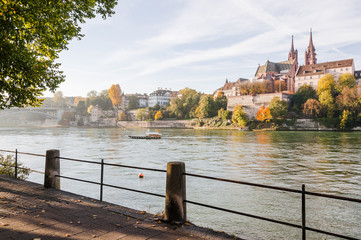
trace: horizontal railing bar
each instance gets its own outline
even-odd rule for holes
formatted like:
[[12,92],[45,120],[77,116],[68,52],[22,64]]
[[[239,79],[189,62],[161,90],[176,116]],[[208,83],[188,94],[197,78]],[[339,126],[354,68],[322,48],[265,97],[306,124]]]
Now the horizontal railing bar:
[[209,208],[222,211],[236,214],[248,217],[254,218],[271,222],[285,225],[297,228],[302,228],[302,226],[300,225],[295,224],[281,221],[264,217],[259,216],[251,214],[239,212],[237,211],[226,209],[218,207],[205,204],[191,201],[189,200],[185,200],[184,202]]
[[[132,189],[118,186],[107,184],[103,184],[103,186],[105,186],[119,189],[141,193],[151,195],[165,198],[165,196],[163,195],[158,194],[144,191]],[[79,179],[71,177],[64,176],[58,175],[54,175],[57,177],[64,178],[66,179],[78,181],[93,184],[100,185],[100,183],[86,180]]]
[[328,194],[319,193],[313,192],[305,191],[306,194],[311,195],[322,197],[328,198],[332,198],[335,199],[348,201],[361,203],[361,199],[357,199],[348,197],[339,196]]
[[83,182],[93,184],[100,185],[100,183],[86,180],[74,178],[65,176],[57,175],[54,176],[67,179]]
[[154,196],[165,198],[165,195],[161,195],[161,194],[154,193],[138,190],[122,187],[108,184],[107,184],[103,184],[103,186],[104,186],[120,189],[134,192],[141,193]]
[[131,166],[118,164],[104,163],[104,165],[111,166],[121,167],[128,168],[136,169],[145,170],[154,171],[161,172],[165,172],[165,173],[168,171],[161,169],[157,169],[149,168],[141,167]]
[[302,193],[302,191],[300,190],[293,189],[289,188],[273,186],[271,186],[263,184],[253,183],[242,181],[233,180],[220,178],[207,176],[194,174],[189,173],[185,173],[186,176],[189,176],[202,178],[214,180],[228,182],[233,183],[246,185],[258,187],[272,189],[284,191],[298,193]]
[[[20,154],[27,155],[38,156],[42,157],[46,157],[46,155],[38,154],[24,152],[20,152],[18,151],[17,153]],[[16,153],[16,152],[17,151],[4,150],[0,150],[0,152],[1,152]]]
[[80,162],[95,164],[99,164],[99,165],[102,163],[93,161],[85,160],[77,159],[62,157],[54,157],[62,160],[66,160]]
[[332,236],[333,236],[345,239],[352,240],[361,240],[356,238],[351,237],[338,234],[326,231],[321,230],[308,227],[306,227],[306,230],[320,233],[325,234]]

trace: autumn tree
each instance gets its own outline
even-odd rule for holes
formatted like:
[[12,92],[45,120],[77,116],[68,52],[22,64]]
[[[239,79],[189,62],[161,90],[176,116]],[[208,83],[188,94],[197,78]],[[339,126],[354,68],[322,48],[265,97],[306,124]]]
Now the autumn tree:
[[343,89],[343,88],[347,87],[350,88],[354,88],[356,85],[356,81],[354,75],[350,73],[344,73],[339,76],[336,86],[337,91],[341,93]]
[[249,120],[244,110],[242,105],[236,105],[233,112],[232,117],[232,122],[242,127],[242,128],[246,126]]
[[274,97],[271,101],[269,106],[270,112],[273,118],[286,118],[288,111],[288,104],[286,101],[282,100],[278,97]]
[[87,19],[95,18],[96,14],[100,14],[104,19],[114,13],[113,9],[118,2],[114,0],[70,1],[52,1],[48,0],[38,1],[7,1],[3,0],[0,5],[0,109],[15,107],[23,107],[30,106],[35,107],[40,105],[44,99],[40,98],[45,91],[49,90],[54,92],[65,79],[63,72],[59,70],[60,64],[58,60],[60,52],[66,49],[72,39],[80,39],[84,36],[81,32],[81,24],[85,23]]
[[161,111],[157,111],[157,112],[154,117],[155,120],[158,120],[163,119],[163,116]]
[[320,78],[319,80],[317,90],[318,97],[319,101],[322,105],[327,111],[327,117],[332,118],[334,115],[336,107],[335,106],[335,100],[334,96],[336,93],[335,87],[336,85],[333,74],[327,74]]
[[279,92],[287,90],[287,89],[285,81],[277,80],[276,80],[274,84],[274,86],[275,92]]
[[311,118],[315,118],[320,117],[322,116],[323,108],[322,104],[317,100],[315,99],[309,99],[304,103],[303,112],[303,113],[306,117]]
[[118,120],[121,121],[127,121],[128,119],[128,118],[124,111],[120,111],[118,115]]
[[266,108],[265,106],[261,106],[257,113],[256,118],[258,120],[264,122],[262,121],[270,122],[270,121],[272,118],[272,116],[269,108],[268,107]]
[[117,108],[119,108],[120,105],[122,101],[122,98],[121,93],[122,95],[121,89],[119,85],[120,84],[115,84],[117,85],[112,85],[109,90],[109,97],[111,100],[113,106]]
[[199,103],[201,95],[193,89],[187,88],[185,88],[179,91],[179,93],[180,97],[175,98],[171,99],[171,103],[169,108],[171,113],[176,117],[179,118],[190,118],[194,117],[195,113],[195,111]]
[[85,101],[79,101],[76,107],[76,113],[81,116],[86,116],[87,114],[87,109],[85,103]]

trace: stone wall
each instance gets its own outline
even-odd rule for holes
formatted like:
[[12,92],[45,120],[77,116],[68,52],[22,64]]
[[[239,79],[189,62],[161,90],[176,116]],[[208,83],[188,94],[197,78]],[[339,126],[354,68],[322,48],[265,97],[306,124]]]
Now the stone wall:
[[242,105],[248,117],[253,118],[255,118],[258,111],[261,106],[263,106],[267,107],[271,101],[274,97],[278,97],[282,100],[288,101],[289,103],[291,98],[292,94],[284,93],[271,93],[267,94],[250,95],[236,96],[231,96],[226,99],[228,99],[227,110],[232,111],[233,111],[236,105]]

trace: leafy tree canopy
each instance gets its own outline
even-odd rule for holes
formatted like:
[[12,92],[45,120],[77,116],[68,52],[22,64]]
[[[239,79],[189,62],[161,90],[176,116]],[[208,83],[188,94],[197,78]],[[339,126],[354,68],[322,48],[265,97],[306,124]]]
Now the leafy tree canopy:
[[294,106],[296,109],[300,109],[303,104],[309,99],[316,99],[316,92],[313,88],[313,87],[307,84],[305,84],[298,88],[298,89],[292,98]]
[[232,122],[233,122],[242,127],[245,127],[249,121],[248,116],[247,118],[245,111],[244,113],[243,106],[241,105],[236,105],[233,112],[232,117]]
[[304,104],[303,112],[305,116],[310,118],[314,118],[322,116],[323,108],[323,107],[319,101],[315,99],[308,99]]
[[319,95],[323,92],[330,92],[332,95],[335,90],[335,86],[336,84],[335,82],[334,75],[333,75],[329,73],[320,78],[318,82],[317,90],[317,94]]
[[356,81],[354,75],[350,73],[344,73],[339,76],[338,81],[336,87],[337,91],[341,93],[344,88],[344,87],[353,88],[356,86]]
[[118,1],[114,0],[93,0],[87,1],[75,0],[69,1],[63,0],[59,1],[43,0],[30,1],[12,0],[2,0],[0,6],[0,109],[15,107],[35,106],[39,106],[43,100],[39,98],[46,90],[55,91],[58,86],[65,80],[65,77],[59,69],[60,64],[55,62],[60,52],[67,48],[70,41],[75,38],[79,39],[82,37],[80,24],[85,23],[86,19],[94,18],[99,13],[104,19],[114,13],[113,10]]
[[277,118],[286,118],[287,114],[288,104],[286,101],[282,100],[281,101],[279,97],[274,97],[271,101],[269,106],[270,112],[272,116],[272,117]]
[[108,96],[109,96],[113,105],[114,106],[118,106],[120,105],[122,101],[122,97],[121,96],[122,92],[120,87],[119,84],[115,84],[117,85],[113,85],[110,87]]
[[269,108],[267,106],[267,108],[263,106],[261,106],[257,113],[256,118],[258,120],[264,122],[262,121],[270,122],[270,121],[272,118],[272,116]]
[[194,117],[194,114],[197,107],[199,103],[201,94],[196,91],[196,90],[188,88],[185,88],[179,91],[179,93],[180,97],[175,98],[171,100],[170,110],[172,114],[176,116],[178,118],[189,118]]
[[213,96],[209,95],[203,95],[199,103],[199,105],[196,110],[196,116],[200,118],[208,118],[216,116],[218,112],[217,111],[217,105],[215,101],[213,100]]

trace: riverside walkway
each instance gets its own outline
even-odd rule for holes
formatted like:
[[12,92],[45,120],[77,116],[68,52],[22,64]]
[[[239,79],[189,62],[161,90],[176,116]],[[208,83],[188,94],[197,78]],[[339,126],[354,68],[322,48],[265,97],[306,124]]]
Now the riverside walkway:
[[158,216],[108,203],[99,201],[67,192],[51,189],[46,189],[42,185],[30,182],[18,180],[4,175],[0,175],[0,239],[31,240],[60,239],[102,239],[106,240],[119,239],[130,239],[134,240],[149,239],[171,240],[228,239],[239,239],[234,237],[207,229],[198,227],[191,224],[187,224],[180,226],[171,225],[161,222]]

